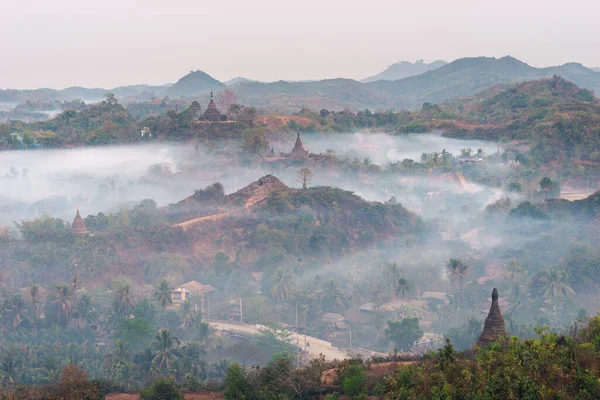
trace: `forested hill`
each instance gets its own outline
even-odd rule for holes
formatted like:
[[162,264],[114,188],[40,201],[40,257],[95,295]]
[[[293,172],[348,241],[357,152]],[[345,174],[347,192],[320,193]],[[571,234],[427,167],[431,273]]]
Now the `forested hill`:
[[[268,175],[230,195],[224,195],[222,187],[213,185],[197,192],[185,201],[169,207],[170,218],[191,235],[204,256],[221,251],[239,259],[244,259],[247,263],[267,266],[280,262],[289,257],[304,254],[307,258],[337,256],[351,249],[358,249],[379,240],[418,235],[421,229],[420,219],[399,204],[385,204],[367,201],[348,191],[332,187],[315,187],[304,189],[289,188],[273,175]],[[237,233],[241,229],[251,233],[241,238]],[[240,253],[240,249],[245,249],[245,253]]]
[[511,123],[517,118],[536,116],[539,112],[559,118],[564,115],[579,110],[586,110],[592,113],[600,112],[600,103],[591,90],[581,88],[573,83],[558,76],[550,78],[506,85],[499,85],[483,91],[472,97],[464,97],[444,102],[443,106],[459,115],[463,119],[479,122],[496,123]]
[[75,273],[83,284],[116,277],[122,274],[133,277],[140,283],[153,282],[164,275],[179,281],[193,271],[213,268],[216,256],[227,266],[268,270],[296,263],[301,256],[307,265],[343,255],[348,255],[376,242],[397,238],[407,239],[418,236],[423,229],[419,218],[399,204],[385,204],[366,201],[348,191],[331,187],[300,189],[289,188],[275,177],[268,175],[233,194],[225,195],[221,184],[212,185],[177,204],[160,209],[153,200],[145,200],[130,210],[124,209],[113,214],[89,215],[84,221],[91,235],[78,238],[71,235],[70,223],[49,216],[20,222],[17,226],[24,240],[15,240],[0,249],[0,259],[7,263],[0,266],[19,265],[9,271],[16,285],[24,285],[30,279],[39,282],[66,280]]
[[386,93],[394,98],[397,106],[404,106],[412,104],[412,108],[427,102],[439,103],[452,98],[463,96],[470,96],[495,85],[537,79],[559,75],[585,88],[600,92],[600,73],[588,69],[579,64],[571,63],[556,67],[542,68],[532,67],[512,57],[492,58],[479,57],[459,59],[444,66],[424,73],[420,75],[393,82],[380,81],[367,84],[380,92]]

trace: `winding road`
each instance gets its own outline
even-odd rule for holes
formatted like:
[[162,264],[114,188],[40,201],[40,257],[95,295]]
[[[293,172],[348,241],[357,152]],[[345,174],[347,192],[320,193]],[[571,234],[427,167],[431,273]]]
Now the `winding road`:
[[[341,349],[334,347],[330,343],[320,339],[309,336],[306,336],[307,352],[314,357],[319,357],[320,354],[323,354],[327,360],[333,360],[335,359],[342,360],[350,357],[351,355],[347,352]],[[255,325],[232,323],[220,321],[208,321],[210,326],[218,330],[226,332],[242,332],[251,335],[255,335],[260,333],[260,327]],[[299,335],[298,337],[300,348],[304,346],[305,335]],[[293,334],[291,343],[295,344],[297,335]]]

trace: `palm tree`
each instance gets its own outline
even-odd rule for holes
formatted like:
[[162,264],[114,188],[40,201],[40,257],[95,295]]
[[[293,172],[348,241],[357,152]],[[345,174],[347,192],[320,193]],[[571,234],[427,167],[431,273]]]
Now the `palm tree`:
[[163,278],[159,283],[154,290],[154,295],[157,301],[160,303],[163,310],[163,320],[164,316],[165,310],[167,306],[172,304],[173,302],[171,293],[172,291],[167,280]]
[[182,322],[182,326],[190,327],[193,322],[193,314],[192,305],[190,301],[186,299],[182,304],[180,310],[180,318]]
[[384,272],[384,276],[390,283],[390,295],[394,294],[394,288],[397,280],[399,276],[400,270],[397,264],[398,263],[388,263],[386,267]]
[[7,301],[4,306],[4,311],[2,315],[2,320],[6,326],[10,329],[15,329],[19,327],[24,320],[30,321],[32,320],[27,312],[28,308],[25,303],[22,299],[20,294],[15,294],[9,299]]
[[515,258],[511,258],[507,264],[505,265],[506,269],[506,276],[508,280],[512,283],[513,287],[518,284],[523,276],[523,269]]
[[131,355],[130,350],[128,345],[120,340],[117,340],[115,344],[114,350],[109,353],[106,358],[106,364],[108,371],[109,369],[114,376],[119,373],[121,369],[127,365],[131,364],[130,357]]
[[278,268],[273,274],[272,279],[273,285],[271,289],[271,297],[275,298],[278,302],[282,303],[290,297],[292,292],[292,279],[293,275],[287,270],[282,268]]
[[5,282],[7,278],[4,272],[0,271],[0,291],[5,292],[3,291],[7,290],[7,286]]
[[543,293],[545,298],[549,298],[574,296],[576,293],[571,287],[568,282],[568,276],[565,270],[552,269],[550,270],[542,271],[540,278],[540,282],[542,286]]
[[121,315],[128,316],[131,314],[131,310],[135,307],[135,303],[132,298],[130,294],[130,285],[127,284],[117,290],[116,294],[117,302],[118,302],[118,306],[117,310]]
[[338,289],[336,284],[334,280],[328,280],[325,285],[324,291],[321,296],[321,302],[325,301],[325,306],[332,306],[334,307],[340,305],[345,305],[345,299],[343,293]]
[[209,338],[211,330],[210,329],[210,325],[206,322],[200,322],[195,325],[197,329],[197,338],[202,342],[204,342]]
[[22,354],[22,350],[18,347],[14,346],[16,347],[4,348],[0,356],[0,374],[6,382],[12,383],[18,379],[20,372],[23,366]]
[[52,383],[57,381],[62,369],[62,358],[53,354],[48,354],[42,361],[39,368],[40,369],[41,377],[42,382],[47,383]]
[[93,310],[93,306],[92,299],[91,295],[83,293],[78,298],[76,305],[76,312],[77,318],[84,320],[88,317]]
[[66,325],[69,319],[73,313],[73,305],[71,299],[71,291],[68,285],[62,284],[64,285],[56,285],[56,299],[51,304],[57,307],[57,319],[59,323],[62,320]]
[[461,297],[463,290],[463,282],[464,278],[468,272],[469,265],[465,263],[461,260],[456,258],[452,258],[447,260],[445,264],[448,273],[450,273],[452,282],[459,281],[459,290],[458,305],[460,306],[461,301]]
[[37,320],[41,315],[43,296],[40,288],[38,284],[34,284],[29,287],[29,296],[31,304],[30,305],[30,311],[33,321],[34,326],[34,330],[36,330],[36,326]]
[[171,362],[177,358],[175,351],[175,346],[180,344],[179,339],[171,334],[168,330],[161,330],[159,334],[156,336],[155,340],[152,344],[153,349],[157,352],[153,360],[153,364],[161,370],[165,369],[168,370]]
[[187,371],[193,376],[197,378],[205,378],[206,372],[206,362],[202,358],[206,353],[204,346],[200,343],[196,342],[190,342],[182,347],[182,353],[184,368]]
[[404,298],[407,291],[411,290],[412,286],[410,282],[405,278],[404,277],[400,277],[396,279],[395,284],[395,292],[396,296],[400,295],[403,299]]
[[139,371],[137,367],[132,363],[127,363],[122,366],[119,370],[117,379],[120,383],[124,385],[127,391],[138,387]]
[[152,375],[154,371],[153,364],[154,356],[153,352],[151,348],[147,348],[135,355],[135,362],[143,375],[143,379],[146,383],[151,380]]

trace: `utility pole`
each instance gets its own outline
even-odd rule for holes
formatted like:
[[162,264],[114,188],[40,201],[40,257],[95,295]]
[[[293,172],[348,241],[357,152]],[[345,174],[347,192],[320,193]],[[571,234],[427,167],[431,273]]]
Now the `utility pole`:
[[304,352],[306,355],[307,345],[307,326],[306,324],[307,310],[305,310],[304,319]]
[[201,314],[202,312],[201,319],[203,323],[205,319],[204,306],[205,299],[204,296],[204,290],[202,290],[201,293]]
[[352,348],[352,326],[353,325],[349,324],[349,348]]
[[297,366],[299,369],[300,363],[300,351],[299,342],[298,323],[298,303],[296,303],[296,316],[295,320],[296,338],[296,342],[297,362]]
[[240,304],[240,323],[243,323],[243,310],[242,299],[241,296],[239,300]]
[[586,178],[586,195],[589,194],[589,175],[587,175]]
[[210,303],[209,301],[210,297],[208,296],[206,297],[207,303],[207,319],[210,320]]

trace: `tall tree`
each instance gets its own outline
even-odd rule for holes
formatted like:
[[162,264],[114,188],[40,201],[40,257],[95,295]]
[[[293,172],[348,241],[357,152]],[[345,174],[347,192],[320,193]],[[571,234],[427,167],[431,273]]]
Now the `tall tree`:
[[447,270],[451,277],[451,281],[454,282],[459,281],[459,293],[458,304],[460,307],[463,288],[463,284],[464,278],[468,272],[470,266],[461,260],[456,258],[452,258],[447,260],[445,264]]
[[395,295],[396,293],[397,297],[399,295],[404,299],[405,296],[407,291],[411,290],[412,286],[410,282],[405,278],[404,277],[400,277],[396,279]]
[[314,174],[313,173],[309,168],[303,168],[298,171],[297,176],[297,182],[301,184],[303,189],[307,189],[308,186]]
[[181,348],[181,351],[184,365],[184,369],[190,373],[194,377],[203,379],[206,377],[207,367],[206,363],[203,359],[203,357],[206,353],[204,346],[198,342],[189,342]]
[[30,321],[32,320],[28,314],[28,308],[24,300],[22,299],[20,294],[16,294],[7,299],[3,307],[2,320],[5,326],[6,326],[10,329],[14,329],[18,328],[24,320]]
[[510,281],[513,288],[518,285],[523,276],[524,272],[522,267],[515,258],[511,258],[505,266],[506,270],[506,278]]
[[42,308],[43,296],[40,286],[36,284],[32,284],[29,288],[30,312],[34,325],[34,329],[36,329],[37,323],[37,319],[40,317]]
[[173,303],[172,298],[172,289],[169,285],[168,281],[166,279],[162,279],[154,289],[154,295],[156,300],[160,303],[163,310],[163,317],[167,306],[171,305]]
[[397,264],[398,263],[387,263],[386,267],[384,271],[384,278],[389,282],[390,286],[390,295],[393,295],[395,291],[395,287],[398,279],[400,275],[400,269]]
[[192,303],[188,300],[186,299],[182,304],[180,310],[180,318],[183,326],[190,327],[193,323],[194,318],[194,314],[192,306]]
[[324,286],[324,290],[321,295],[321,300],[324,308],[342,306],[346,306],[346,299],[344,294],[337,286],[336,282],[333,280],[328,280]]
[[542,271],[539,280],[542,285],[544,297],[551,299],[558,297],[563,297],[574,296],[576,293],[571,287],[568,282],[568,276],[565,270],[552,269],[550,270]]
[[275,299],[281,303],[287,300],[291,296],[292,292],[292,281],[293,275],[289,270],[282,268],[278,268],[274,273],[272,277],[273,286],[271,288],[271,297]]
[[176,348],[180,343],[179,339],[171,334],[170,331],[162,329],[156,337],[154,342],[152,344],[152,348],[157,352],[153,360],[153,364],[160,370],[166,370],[168,371],[173,360],[177,359],[175,352]]
[[72,293],[71,288],[67,285],[63,284],[56,286],[56,297],[52,304],[57,307],[57,318],[58,322],[64,321],[63,323],[67,324],[73,313]]
[[117,290],[116,295],[117,300],[118,304],[118,308],[117,310],[119,314],[126,316],[130,315],[132,310],[135,306],[135,302],[132,298],[130,291],[130,285],[126,284]]

